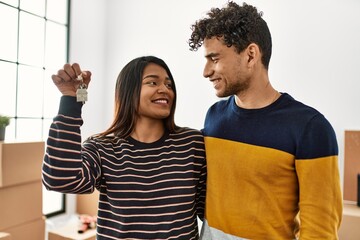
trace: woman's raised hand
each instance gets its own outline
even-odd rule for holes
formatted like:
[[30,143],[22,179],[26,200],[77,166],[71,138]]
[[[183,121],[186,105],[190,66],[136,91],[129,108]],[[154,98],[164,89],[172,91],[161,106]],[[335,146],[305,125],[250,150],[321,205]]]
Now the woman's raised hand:
[[88,86],[91,80],[91,72],[89,71],[85,71],[81,70],[80,66],[78,63],[68,64],[68,63],[63,66],[63,69],[58,70],[57,74],[52,75],[52,79],[54,83],[62,94],[68,96],[76,96],[76,92],[80,85],[80,84],[84,84]]

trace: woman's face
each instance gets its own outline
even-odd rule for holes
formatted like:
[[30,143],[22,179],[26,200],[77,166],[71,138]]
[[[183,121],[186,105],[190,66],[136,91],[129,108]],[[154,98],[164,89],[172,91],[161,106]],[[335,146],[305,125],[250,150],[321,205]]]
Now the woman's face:
[[143,72],[142,81],[142,85],[140,94],[139,115],[140,118],[148,118],[154,120],[158,120],[166,118],[170,115],[171,109],[173,102],[175,93],[172,89],[172,82],[169,77],[165,69],[158,65],[153,63],[149,63],[145,68]]

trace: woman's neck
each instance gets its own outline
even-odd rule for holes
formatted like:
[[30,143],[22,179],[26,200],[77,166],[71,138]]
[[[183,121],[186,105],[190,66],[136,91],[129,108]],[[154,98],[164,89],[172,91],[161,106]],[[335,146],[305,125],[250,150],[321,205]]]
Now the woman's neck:
[[144,121],[140,119],[139,119],[136,124],[134,131],[130,134],[131,137],[140,142],[149,143],[150,143],[154,142],[158,140],[164,135],[165,129],[163,121]]

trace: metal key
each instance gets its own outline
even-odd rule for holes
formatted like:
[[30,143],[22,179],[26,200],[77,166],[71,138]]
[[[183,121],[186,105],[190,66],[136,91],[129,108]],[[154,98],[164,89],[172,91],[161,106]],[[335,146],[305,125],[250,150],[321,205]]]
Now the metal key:
[[78,88],[76,92],[77,102],[81,102],[84,104],[86,103],[84,102],[88,100],[88,98],[87,85],[85,83],[81,83]]

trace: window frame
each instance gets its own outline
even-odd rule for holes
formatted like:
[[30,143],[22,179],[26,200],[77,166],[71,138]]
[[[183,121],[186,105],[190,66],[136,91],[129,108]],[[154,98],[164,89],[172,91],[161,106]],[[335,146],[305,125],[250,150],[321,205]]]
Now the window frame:
[[[40,137],[36,137],[36,139],[25,139],[25,141],[38,141],[40,139],[46,142],[46,137],[49,130],[46,123],[51,122],[53,117],[46,116],[44,109],[46,85],[44,81],[47,80],[46,75],[46,71],[53,68],[48,66],[45,60],[46,48],[46,36],[49,25],[46,25],[50,22],[64,28],[64,34],[66,37],[65,42],[63,42],[65,49],[64,57],[66,62],[69,62],[70,39],[70,26],[71,4],[71,0],[64,0],[67,6],[64,14],[68,15],[64,19],[65,23],[63,23],[54,18],[47,18],[48,14],[48,0],[43,0],[44,5],[40,4],[40,6],[44,8],[43,16],[29,10],[23,9],[21,5],[21,1],[27,1],[25,0],[16,0],[13,5],[8,1],[0,1],[0,7],[8,7],[17,11],[17,16],[16,55],[15,59],[6,58],[8,56],[0,54],[0,63],[10,64],[14,66],[15,70],[15,99],[10,99],[10,101],[15,101],[15,109],[12,109],[13,114],[8,116],[11,117],[9,134],[4,140],[13,140],[17,141],[19,140],[23,141],[24,139],[19,138],[19,120],[35,120],[41,127]],[[41,99],[42,107],[42,111],[41,116],[18,116],[19,98],[19,74],[21,67],[32,67],[42,73],[42,95]],[[21,22],[20,15],[25,15],[30,16],[42,23],[44,28],[43,31],[43,36],[39,36],[44,38],[42,55],[44,53],[42,64],[40,66],[35,63],[31,64],[20,61],[19,55],[20,41],[25,41],[20,34]],[[62,214],[66,212],[66,194],[60,193],[58,194],[61,199],[61,206],[56,206],[54,212],[42,213],[48,218]],[[44,191],[42,191],[43,197],[43,203],[44,201]]]

